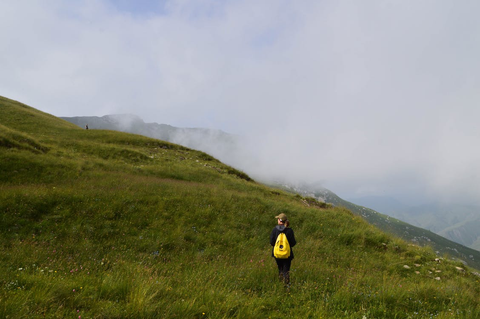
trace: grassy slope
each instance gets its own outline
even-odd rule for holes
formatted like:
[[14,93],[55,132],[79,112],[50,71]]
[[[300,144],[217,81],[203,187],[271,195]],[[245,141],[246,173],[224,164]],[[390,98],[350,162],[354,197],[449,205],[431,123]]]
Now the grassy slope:
[[[5,318],[79,318],[175,317],[180,318],[310,318],[369,318],[454,317],[477,318],[480,314],[477,298],[480,291],[479,278],[468,270],[458,271],[462,264],[449,261],[435,262],[435,254],[428,249],[411,245],[385,234],[343,208],[320,209],[314,205],[306,206],[301,198],[249,181],[248,176],[223,164],[206,154],[168,143],[140,136],[109,131],[83,130],[74,125],[19,103],[0,97],[0,317]],[[276,280],[276,267],[270,255],[268,236],[275,223],[273,216],[284,211],[291,218],[298,242],[292,269],[292,286],[287,290]]]
[[[437,234],[423,228],[417,227],[392,217],[381,214],[371,209],[351,203],[340,198],[332,192],[323,188],[317,189],[312,186],[295,187],[279,184],[271,186],[295,192],[305,196],[313,193],[317,198],[321,198],[334,205],[344,207],[356,214],[361,216],[371,224],[388,233],[419,245],[430,246],[441,256],[447,255],[454,259],[459,260],[476,269],[480,269],[480,251],[475,249],[475,242],[480,243],[480,239],[473,236],[477,231],[480,220],[476,221],[466,215],[472,214],[471,208],[455,206],[447,210],[459,213],[460,220],[464,219],[463,224],[458,224],[444,232]],[[150,123],[145,123],[138,117],[131,115],[109,115],[101,117],[62,117],[67,121],[83,128],[85,123],[89,123],[91,129],[105,129],[133,133],[174,142],[174,136],[179,133],[184,136],[190,132],[191,140],[183,146],[199,145],[201,139],[204,145],[210,141],[212,145],[220,144],[227,148],[236,143],[232,139],[229,143],[225,139],[233,138],[223,133],[212,138],[213,131],[198,129],[179,129],[164,124]],[[128,128],[119,123],[131,123]],[[210,132],[202,136],[202,132]],[[468,246],[458,243],[468,243]],[[452,237],[455,241],[447,239]],[[466,247],[473,245],[472,248]]]
[[[326,189],[313,186],[294,187],[283,185],[279,185],[278,187],[293,193],[320,199],[326,203],[336,206],[345,208],[355,214],[364,218],[369,224],[373,225],[383,231],[412,243],[422,246],[428,246],[432,247],[438,256],[448,257],[450,259],[459,261],[471,267],[480,270],[480,251],[465,246],[441,236],[423,228],[417,227],[387,215],[385,215],[366,207],[360,206],[344,200],[332,192]],[[477,225],[473,222],[465,224],[469,226],[470,230],[464,233],[472,233],[471,229]]]
[[[336,205],[345,207],[354,213],[363,217],[371,224],[387,232],[410,242],[413,242],[423,246],[427,245],[432,247],[439,255],[447,255],[451,258],[455,259],[467,264],[473,268],[480,269],[480,251],[464,246],[432,232],[409,224],[392,217],[379,213],[371,209],[354,204],[344,200],[332,193],[329,193],[327,201]],[[475,227],[475,223],[471,223],[470,228]],[[469,231],[468,234],[474,231]]]

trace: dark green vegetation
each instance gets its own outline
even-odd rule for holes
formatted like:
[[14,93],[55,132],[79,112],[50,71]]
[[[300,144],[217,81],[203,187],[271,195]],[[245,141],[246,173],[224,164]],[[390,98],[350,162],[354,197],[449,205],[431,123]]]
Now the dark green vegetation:
[[[436,256],[430,249],[414,246],[384,233],[344,208],[332,208],[250,181],[247,175],[223,164],[206,154],[165,142],[131,134],[97,130],[83,130],[72,124],[11,100],[0,97],[0,318],[200,318],[479,318],[480,310],[477,300],[480,289],[479,277],[463,265],[446,259],[435,261]],[[293,263],[292,286],[288,289],[278,282],[274,262],[270,256],[269,235],[275,223],[274,216],[282,211],[290,217],[298,242]]]

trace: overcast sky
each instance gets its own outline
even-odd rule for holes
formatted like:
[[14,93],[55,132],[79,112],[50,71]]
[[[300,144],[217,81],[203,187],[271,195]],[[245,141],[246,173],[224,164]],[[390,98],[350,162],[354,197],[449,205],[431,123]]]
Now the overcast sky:
[[0,94],[57,116],[98,116],[117,113],[131,113],[140,116],[144,121],[162,123],[180,127],[202,127],[218,129],[251,138],[243,169],[254,176],[265,175],[320,183],[345,198],[375,195],[393,196],[408,202],[412,197],[480,202],[480,0],[373,1],[199,0],[146,1],[94,0],[2,0],[0,4]]

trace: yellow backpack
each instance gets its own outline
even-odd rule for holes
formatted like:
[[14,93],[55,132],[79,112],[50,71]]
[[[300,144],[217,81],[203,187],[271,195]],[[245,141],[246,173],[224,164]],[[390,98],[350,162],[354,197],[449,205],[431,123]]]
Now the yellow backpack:
[[282,259],[286,259],[290,257],[290,246],[287,238],[285,234],[286,233],[280,233],[277,238],[276,243],[274,247],[274,257],[277,258]]

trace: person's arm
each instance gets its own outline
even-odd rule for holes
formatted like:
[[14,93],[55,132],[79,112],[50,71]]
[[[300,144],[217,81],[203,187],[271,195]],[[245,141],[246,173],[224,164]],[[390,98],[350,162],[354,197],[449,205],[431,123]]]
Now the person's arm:
[[290,235],[289,238],[287,237],[290,246],[293,247],[296,245],[296,240],[295,238],[293,229],[290,229],[289,234]]
[[274,235],[276,235],[275,229],[273,229],[270,236],[270,242],[271,246],[275,246],[276,241],[276,237],[278,237]]

